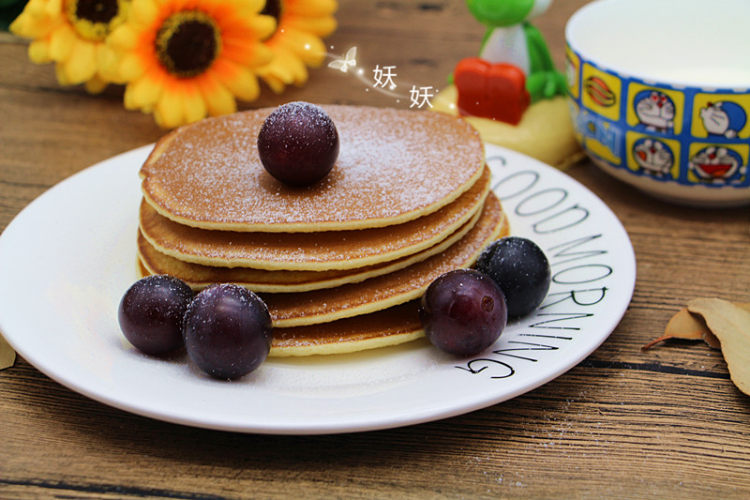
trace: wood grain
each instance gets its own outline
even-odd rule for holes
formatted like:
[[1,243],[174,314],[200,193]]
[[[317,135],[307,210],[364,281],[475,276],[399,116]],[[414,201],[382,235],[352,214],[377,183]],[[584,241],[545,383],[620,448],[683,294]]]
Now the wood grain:
[[[459,417],[400,429],[356,434],[302,437],[246,435],[191,428],[135,416],[98,403],[58,385],[22,360],[0,374],[0,498],[406,498],[674,498],[747,498],[750,493],[750,400],[732,386],[721,354],[700,343],[670,341],[644,353],[639,347],[661,334],[669,317],[692,297],[709,296],[750,301],[750,212],[743,210],[702,210],[665,204],[615,181],[585,161],[568,173],[605,200],[627,228],[637,256],[637,283],[631,306],[611,337],[585,361],[555,380],[519,398]],[[99,96],[90,96],[78,88],[62,88],[56,83],[51,66],[36,66],[26,61],[26,42],[4,33],[0,40],[0,230],[28,203],[59,180],[110,156],[153,141],[163,134],[148,116],[122,109],[122,88],[112,87]],[[442,87],[457,60],[477,52],[483,31],[459,0],[342,0],[338,18],[340,27],[327,42],[333,55],[357,45],[362,66],[397,65],[400,81]],[[244,107],[270,106],[290,100],[397,106],[393,99],[377,94],[353,78],[323,68],[313,71],[308,85],[277,96],[266,90],[260,100]],[[558,66],[564,58],[563,27],[567,18],[584,0],[557,2],[536,24],[547,35]]]

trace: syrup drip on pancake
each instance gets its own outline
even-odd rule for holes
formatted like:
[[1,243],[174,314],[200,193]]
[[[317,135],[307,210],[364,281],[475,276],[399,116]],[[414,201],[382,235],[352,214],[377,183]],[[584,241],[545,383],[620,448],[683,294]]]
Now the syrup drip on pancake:
[[181,77],[189,77],[197,75],[205,71],[215,60],[221,49],[221,39],[218,28],[211,17],[199,11],[183,11],[172,15],[163,23],[156,36],[155,47],[160,62],[169,73]]

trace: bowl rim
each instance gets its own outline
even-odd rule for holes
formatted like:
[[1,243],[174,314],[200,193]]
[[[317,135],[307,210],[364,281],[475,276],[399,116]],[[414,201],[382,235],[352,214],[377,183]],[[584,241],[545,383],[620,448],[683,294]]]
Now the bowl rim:
[[584,62],[590,64],[603,71],[613,73],[620,77],[639,80],[649,85],[679,89],[692,89],[712,93],[728,92],[741,94],[750,93],[750,81],[745,85],[736,86],[726,85],[705,84],[693,81],[687,81],[682,79],[656,78],[640,72],[624,69],[618,64],[602,61],[587,54],[578,46],[571,42],[572,38],[571,34],[573,25],[587,10],[601,8],[601,4],[616,3],[621,3],[626,0],[594,0],[578,9],[566,22],[564,34],[566,45],[573,52]]

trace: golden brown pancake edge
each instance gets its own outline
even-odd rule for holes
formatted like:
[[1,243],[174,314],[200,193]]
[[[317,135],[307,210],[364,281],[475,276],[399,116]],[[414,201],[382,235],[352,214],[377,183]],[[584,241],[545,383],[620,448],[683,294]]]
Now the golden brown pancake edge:
[[150,274],[167,274],[177,277],[194,289],[198,291],[214,283],[228,282],[238,284],[255,292],[278,293],[287,293],[302,292],[335,287],[350,283],[354,283],[399,270],[444,251],[463,237],[476,223],[482,213],[478,210],[472,218],[447,238],[426,250],[391,261],[350,270],[302,271],[288,271],[284,270],[272,271],[262,269],[214,267],[185,262],[160,252],[149,243],[139,231],[137,242],[140,262]]
[[488,198],[479,221],[463,238],[443,252],[399,271],[367,280],[363,282],[344,285],[336,288],[289,294],[260,294],[269,308],[274,325],[279,327],[298,326],[329,322],[344,318],[372,312],[394,306],[421,296],[432,281],[444,273],[454,269],[471,267],[483,249],[491,242],[509,232],[506,216],[496,196],[492,192]]
[[455,201],[435,212],[403,224],[381,228],[315,233],[267,233],[212,231],[182,225],[161,216],[146,203],[141,203],[139,220],[141,232],[151,245],[162,253],[184,262],[217,267],[246,267],[269,270],[321,271],[335,269],[354,269],[397,259],[430,248],[453,233],[480,211],[490,190],[491,176],[489,169],[485,167],[481,178]]
[[330,174],[320,182],[308,188],[291,188],[275,180],[263,169],[257,154],[257,132],[272,108],[249,111],[209,119],[178,129],[160,140],[140,171],[144,199],[162,215],[182,224],[211,229],[242,231],[289,232],[312,232],[379,227],[402,223],[431,213],[456,199],[480,177],[484,164],[484,151],[478,133],[462,120],[442,114],[380,108],[330,105],[324,107],[336,124],[341,142],[339,159]]

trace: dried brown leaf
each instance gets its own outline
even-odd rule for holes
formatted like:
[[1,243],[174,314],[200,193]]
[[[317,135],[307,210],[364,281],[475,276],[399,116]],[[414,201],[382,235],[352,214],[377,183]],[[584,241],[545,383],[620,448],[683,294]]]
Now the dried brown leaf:
[[715,349],[721,349],[721,344],[719,339],[710,331],[703,332],[703,340],[711,347]]
[[692,299],[688,304],[688,311],[702,316],[711,332],[720,340],[722,353],[727,363],[731,380],[744,393],[750,395],[750,311],[744,307],[721,299],[713,298]]
[[693,315],[685,307],[676,313],[669,321],[662,336],[644,345],[641,349],[645,351],[660,342],[671,339],[700,340],[704,340],[712,347],[719,348],[719,345],[714,346],[711,341],[715,340],[710,331],[701,317]]
[[[719,340],[711,331],[701,316],[696,314],[692,314],[687,307],[679,310],[669,321],[662,336],[647,343],[641,349],[644,351],[649,349],[658,343],[672,339],[695,340],[702,340],[711,347],[715,349],[721,349],[721,345]],[[750,302],[741,303],[737,301],[733,304],[750,312]]]
[[15,352],[7,342],[1,335],[0,337],[0,370],[11,367],[14,364],[16,355]]

